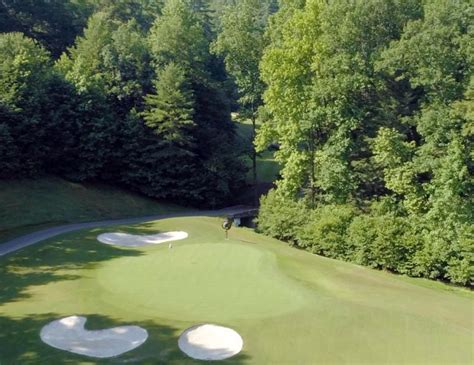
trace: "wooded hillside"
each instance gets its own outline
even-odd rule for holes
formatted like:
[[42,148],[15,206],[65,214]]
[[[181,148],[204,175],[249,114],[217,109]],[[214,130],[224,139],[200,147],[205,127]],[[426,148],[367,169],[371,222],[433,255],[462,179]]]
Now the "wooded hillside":
[[259,148],[277,141],[281,148],[275,156],[283,167],[278,187],[263,200],[259,223],[262,231],[317,253],[399,273],[446,280],[462,284],[472,284],[472,261],[474,249],[474,185],[473,54],[473,5],[467,1],[363,1],[359,2],[309,0],[305,1],[282,1],[280,10],[271,19],[265,35],[267,43],[260,66],[262,78],[266,85],[262,115],[266,120],[258,137]]

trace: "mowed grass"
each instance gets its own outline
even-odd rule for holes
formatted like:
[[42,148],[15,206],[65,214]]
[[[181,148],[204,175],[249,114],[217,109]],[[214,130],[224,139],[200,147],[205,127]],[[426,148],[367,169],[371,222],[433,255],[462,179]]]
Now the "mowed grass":
[[179,207],[169,204],[165,204],[125,190],[101,183],[89,183],[83,184],[70,182],[56,177],[45,177],[37,179],[32,179],[0,181],[0,243],[20,235],[56,225],[89,221],[166,213],[180,210]]
[[[203,363],[188,358],[178,349],[177,340],[181,332],[191,326],[202,323],[215,323],[234,328],[244,339],[244,348],[240,354],[221,363],[233,364],[473,364],[473,313],[474,297],[471,291],[422,280],[408,279],[346,263],[320,257],[293,248],[244,228],[234,228],[230,231],[229,240],[225,240],[219,219],[202,217],[169,219],[140,225],[117,227],[113,230],[138,234],[184,229],[190,234],[188,239],[175,242],[170,250],[167,244],[137,248],[122,248],[98,243],[95,237],[109,229],[97,229],[66,234],[0,259],[0,364],[196,364]],[[149,338],[144,345],[115,359],[96,360],[54,349],[42,343],[38,331],[48,322],[68,315],[83,315],[89,318],[87,328],[94,329],[130,324],[142,326],[149,331]]]

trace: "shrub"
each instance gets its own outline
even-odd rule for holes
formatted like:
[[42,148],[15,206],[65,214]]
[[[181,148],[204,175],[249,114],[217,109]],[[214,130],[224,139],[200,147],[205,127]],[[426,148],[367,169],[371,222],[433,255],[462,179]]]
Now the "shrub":
[[262,197],[260,201],[260,207],[257,222],[259,231],[268,235],[291,243],[295,243],[299,231],[307,219],[309,211],[301,200],[296,202],[279,194],[276,190],[271,190],[267,195]]
[[460,235],[456,243],[451,246],[451,257],[448,262],[448,266],[446,276],[451,282],[458,284],[474,286],[473,268],[474,260],[474,226],[470,225],[462,228]]
[[349,205],[330,205],[320,207],[313,211],[305,225],[303,226],[298,235],[298,246],[305,248],[311,252],[333,258],[350,260],[353,254],[354,248],[347,240],[346,234],[347,230],[357,213],[355,208]]
[[411,273],[413,268],[413,256],[419,244],[418,240],[409,234],[410,230],[408,219],[404,217],[399,217],[392,214],[386,214],[381,216],[364,215],[354,219],[348,231],[348,239],[356,247],[355,257],[354,258],[357,263],[375,268],[385,269],[401,273]]

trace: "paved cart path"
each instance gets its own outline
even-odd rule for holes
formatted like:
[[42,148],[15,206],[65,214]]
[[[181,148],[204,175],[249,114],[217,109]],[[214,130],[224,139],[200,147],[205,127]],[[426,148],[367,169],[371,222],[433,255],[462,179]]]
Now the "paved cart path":
[[90,222],[62,225],[34,232],[11,240],[4,243],[0,244],[0,256],[15,252],[23,248],[61,234],[84,229],[101,227],[128,224],[134,224],[148,222],[162,219],[179,217],[202,216],[226,216],[230,215],[241,214],[251,210],[247,207],[236,207],[217,210],[208,210],[202,211],[196,210],[165,214],[138,217]]

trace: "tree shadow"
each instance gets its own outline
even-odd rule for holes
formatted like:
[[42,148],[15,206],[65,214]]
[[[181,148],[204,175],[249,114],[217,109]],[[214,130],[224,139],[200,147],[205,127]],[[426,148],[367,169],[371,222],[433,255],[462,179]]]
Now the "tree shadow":
[[[102,315],[87,316],[86,329],[92,330],[108,328],[126,325],[137,325],[147,330],[149,335],[148,339],[144,344],[133,350],[116,357],[105,359],[100,359],[88,357],[53,348],[41,341],[39,334],[42,327],[50,322],[63,317],[53,313],[20,318],[0,317],[0,364],[4,365],[11,364],[33,365],[42,364],[81,364],[85,365],[106,364],[146,364],[193,365],[202,364],[208,362],[191,359],[181,352],[178,346],[178,338],[181,330],[170,326],[158,324],[153,321],[141,321],[129,323]],[[233,365],[245,364],[250,358],[245,352],[234,357],[218,363]]]
[[106,227],[105,229],[101,229],[93,230],[97,235],[104,233],[124,233],[141,236],[146,235],[164,233],[165,231],[158,229],[155,221],[150,222],[143,222],[143,223],[126,226],[118,226]]
[[[154,320],[129,322],[99,314],[95,315],[85,315],[87,319],[86,328],[92,330],[128,325],[137,325],[149,331],[149,339],[139,348],[111,359],[96,359],[74,354],[53,348],[42,342],[39,336],[41,328],[45,325],[64,316],[56,313],[41,314],[18,317],[8,315],[0,311],[0,365],[57,364],[168,364],[173,365],[202,364],[207,362],[190,359],[178,347],[179,334],[188,327],[176,328],[158,323]],[[37,245],[28,247],[16,253],[0,259],[0,304],[23,301],[31,296],[29,289],[33,287],[66,280],[75,280],[82,277],[81,270],[89,270],[107,261],[125,257],[136,257],[146,254],[142,250],[103,244],[97,241],[97,235],[109,231],[120,231],[137,234],[158,233],[152,222],[130,226],[105,227],[74,232],[55,237]],[[249,358],[244,352],[220,363],[236,365],[246,363]],[[72,313],[69,315],[81,315],[81,313]]]
[[97,242],[95,231],[86,231],[67,234],[48,240],[43,243],[23,249],[17,253],[3,258],[0,268],[0,280],[2,284],[0,288],[0,304],[10,302],[23,300],[29,297],[28,288],[53,282],[68,280],[74,280],[80,278],[80,270],[93,268],[100,263],[118,258],[129,256],[142,256],[142,251],[107,245]]
[[23,300],[30,297],[28,293],[28,288],[66,280],[75,280],[81,277],[80,270],[91,269],[104,262],[124,257],[140,256],[146,253],[137,247],[127,247],[104,244],[96,240],[99,234],[107,232],[121,232],[139,235],[154,233],[160,233],[153,221],[125,226],[109,226],[72,232],[51,238],[40,243],[30,246],[10,255],[0,258],[0,304]]

